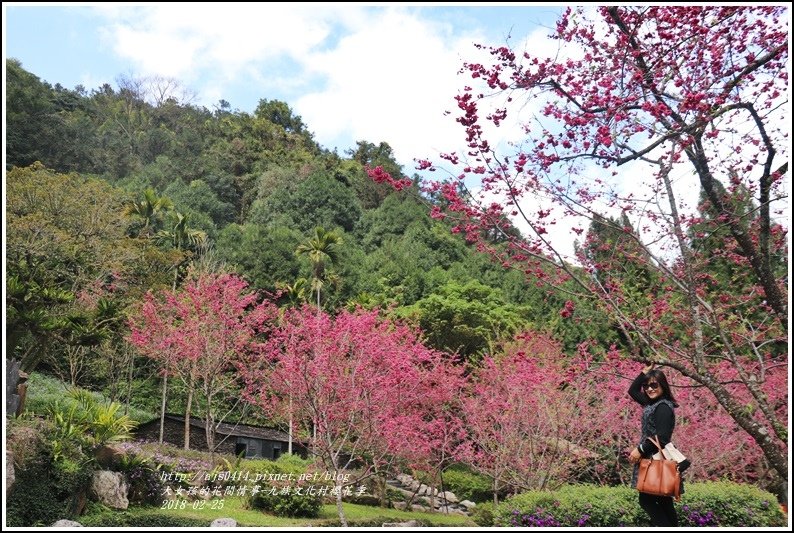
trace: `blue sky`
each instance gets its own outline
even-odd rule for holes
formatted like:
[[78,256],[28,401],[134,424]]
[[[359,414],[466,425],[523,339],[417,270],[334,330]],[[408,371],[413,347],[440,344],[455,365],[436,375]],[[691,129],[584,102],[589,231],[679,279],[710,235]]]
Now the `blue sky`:
[[485,7],[477,6],[417,6],[387,3],[380,6],[305,4],[152,4],[144,6],[51,6],[4,3],[4,54],[21,60],[23,67],[47,82],[73,88],[80,83],[89,91],[123,76],[163,76],[177,79],[196,95],[195,103],[212,108],[222,97],[235,109],[252,112],[261,98],[284,100],[297,112],[324,147],[343,153],[358,140],[389,142],[408,171],[413,160],[458,148],[463,134],[452,117],[443,114],[454,106],[454,96],[467,80],[457,73],[463,60],[477,58],[473,43],[500,44],[511,34],[511,43],[535,49],[553,45],[545,37],[563,9],[562,5]]

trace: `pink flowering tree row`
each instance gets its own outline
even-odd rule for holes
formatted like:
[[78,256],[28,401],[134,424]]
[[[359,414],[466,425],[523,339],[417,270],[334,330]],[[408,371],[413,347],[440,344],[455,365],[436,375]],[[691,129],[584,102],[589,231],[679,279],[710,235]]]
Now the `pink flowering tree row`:
[[[225,274],[192,277],[180,291],[147,296],[131,323],[130,341],[143,353],[159,361],[164,371],[183,380],[188,391],[200,391],[207,400],[206,427],[214,427],[213,401],[238,378],[245,398],[275,420],[295,419],[298,434],[322,467],[333,474],[338,489],[371,476],[387,476],[407,468],[426,472],[440,483],[442,470],[454,462],[463,462],[492,480],[495,498],[498,493],[553,488],[565,482],[588,481],[607,484],[628,483],[629,467],[622,452],[638,443],[641,409],[628,398],[627,389],[640,367],[613,348],[604,356],[594,356],[586,343],[573,358],[555,341],[542,333],[527,331],[506,342],[475,367],[464,369],[450,355],[425,347],[417,330],[383,318],[375,311],[343,311],[334,317],[313,307],[280,310],[246,290],[245,281]],[[746,434],[706,388],[684,375],[668,373],[679,404],[674,442],[692,459],[691,479],[729,478],[749,482],[766,482],[772,467],[753,438]],[[786,374],[781,368],[764,374],[759,386],[780,418],[787,418]],[[737,377],[725,386],[745,405],[752,406],[752,398]],[[339,519],[346,522],[338,490]],[[725,362],[724,376],[737,373]]]

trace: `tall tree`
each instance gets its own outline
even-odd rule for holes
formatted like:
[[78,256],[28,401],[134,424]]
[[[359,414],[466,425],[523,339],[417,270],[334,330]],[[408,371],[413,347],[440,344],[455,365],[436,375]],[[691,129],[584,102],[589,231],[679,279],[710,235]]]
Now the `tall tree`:
[[136,289],[138,283],[157,283],[156,277],[146,278],[147,260],[154,266],[164,259],[156,253],[142,258],[141,243],[126,236],[129,220],[122,212],[123,193],[103,181],[74,174],[60,174],[47,169],[41,163],[25,168],[14,168],[6,174],[7,205],[6,210],[6,281],[7,293],[6,354],[8,358],[19,357],[24,371],[32,371],[40,361],[50,354],[50,342],[61,336],[70,337],[80,322],[87,318],[75,296],[96,285],[115,287],[114,299]]
[[580,415],[575,397],[580,393],[595,396],[586,389],[567,391],[559,386],[564,377],[564,358],[559,344],[540,334],[528,332],[521,336],[520,349],[514,348],[506,353],[486,357],[481,366],[475,369],[468,384],[469,389],[463,400],[462,414],[467,432],[467,439],[458,451],[458,457],[492,479],[494,503],[498,502],[497,495],[509,486],[514,490],[541,490],[552,488],[569,479],[570,472],[578,469],[590,454],[586,447],[591,444],[586,429],[581,427],[583,419]]
[[17,59],[6,59],[6,87],[7,119],[6,130],[7,168],[14,166],[28,166],[38,161],[51,166],[49,141],[54,137],[54,131],[58,123],[55,114],[54,96],[51,87],[32,74],[24,70]]
[[297,247],[296,252],[297,255],[306,255],[310,260],[312,267],[312,289],[316,294],[316,303],[318,311],[321,309],[321,290],[329,279],[329,275],[327,271],[328,264],[333,264],[337,259],[339,251],[339,247],[342,243],[341,237],[334,231],[327,231],[321,227],[316,227],[314,235],[305,242]]
[[143,224],[139,231],[139,237],[151,237],[156,230],[157,224],[161,221],[164,214],[173,209],[173,203],[168,197],[160,196],[152,189],[148,188],[143,193],[143,197],[139,200],[130,200],[125,206],[125,214],[137,217]]
[[[493,60],[463,65],[473,81],[456,99],[460,114],[456,119],[466,131],[467,154],[444,154],[458,180],[433,186],[462,221],[457,228],[506,265],[519,265],[530,276],[553,282],[572,281],[619,324],[630,343],[629,356],[639,361],[654,361],[675,370],[707,388],[742,429],[749,434],[784,482],[788,477],[786,424],[762,392],[758,382],[775,366],[788,364],[769,348],[788,338],[787,281],[775,277],[772,262],[785,244],[785,234],[771,230],[786,198],[788,163],[780,154],[786,154],[787,127],[784,116],[788,53],[786,8],[730,6],[704,7],[607,7],[590,12],[568,9],[559,21],[554,36],[562,51],[554,58],[538,57],[503,46],[486,48]],[[591,278],[594,267],[584,253],[570,259],[550,232],[563,215],[578,236],[584,229],[577,221],[620,210],[639,219],[638,245],[652,258],[663,297],[654,298],[641,310],[626,305],[619,290],[606,290]],[[686,230],[692,222],[679,176],[694,175],[726,229],[724,247],[738,250],[736,260],[746,265],[752,281],[743,295],[743,287],[714,285],[720,281],[706,276],[708,258],[690,247]],[[524,238],[507,238],[507,251],[488,246],[478,235],[485,229],[493,229],[504,214],[519,217],[529,230]],[[503,155],[500,146],[489,141],[486,126],[501,125],[515,114],[528,136],[513,154]],[[759,208],[748,217],[721,194],[716,182],[739,181],[754,197]],[[767,312],[771,319],[760,323],[748,316],[740,328],[732,303],[738,297]],[[631,179],[647,174],[644,185],[627,192],[619,170],[625,166]],[[371,177],[404,187],[407,180],[374,170]],[[738,380],[751,399],[751,409],[728,384]],[[484,195],[464,197],[458,192],[472,183]],[[550,280],[539,265],[551,265],[561,278]],[[501,93],[504,104],[489,105]],[[573,269],[570,261],[579,261],[585,269]],[[428,161],[420,161],[420,169],[432,168]],[[730,196],[741,189],[724,187]]]

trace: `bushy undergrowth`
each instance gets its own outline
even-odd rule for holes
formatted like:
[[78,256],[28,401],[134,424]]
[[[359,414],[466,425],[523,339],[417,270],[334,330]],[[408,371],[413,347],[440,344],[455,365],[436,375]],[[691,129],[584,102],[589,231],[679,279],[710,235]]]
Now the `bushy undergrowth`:
[[[80,509],[93,472],[93,464],[90,457],[86,456],[79,447],[68,445],[54,446],[53,437],[56,431],[51,423],[40,420],[15,420],[9,427],[9,448],[15,455],[15,482],[7,496],[7,525],[15,527],[38,525],[48,526],[58,519],[75,517]],[[16,441],[15,434],[29,433],[26,437]]]
[[[508,527],[633,527],[650,526],[648,517],[638,504],[637,491],[628,487],[601,487],[589,485],[571,485],[552,492],[527,492],[510,498],[496,507],[491,524],[483,523],[482,517],[477,521],[481,524]],[[688,484],[681,500],[676,505],[680,526],[765,527],[786,525],[786,519],[776,503],[773,495],[752,486],[726,482]]]
[[319,516],[324,496],[328,495],[329,486],[321,480],[315,481],[307,473],[312,474],[311,463],[296,456],[281,456],[277,461],[260,460],[244,462],[241,466],[249,476],[248,480],[250,492],[244,497],[244,507],[251,509],[258,509],[276,516],[299,518],[314,518]]
[[722,526],[745,527],[771,527],[785,525],[787,520],[779,507],[775,496],[754,486],[727,482],[708,482],[688,485],[678,508],[679,524],[683,526]]
[[445,490],[451,491],[461,500],[469,500],[476,503],[492,501],[493,497],[493,493],[492,484],[487,477],[481,475],[473,472],[461,466],[456,466],[444,471],[443,478]]
[[[49,406],[57,402],[64,402],[68,388],[63,382],[53,377],[33,372],[28,379],[28,386],[25,406],[25,410],[40,415],[46,413]],[[132,420],[140,424],[154,419],[156,415],[148,411],[134,407],[130,407],[127,414]],[[100,404],[107,402],[106,398],[99,392],[88,392]]]

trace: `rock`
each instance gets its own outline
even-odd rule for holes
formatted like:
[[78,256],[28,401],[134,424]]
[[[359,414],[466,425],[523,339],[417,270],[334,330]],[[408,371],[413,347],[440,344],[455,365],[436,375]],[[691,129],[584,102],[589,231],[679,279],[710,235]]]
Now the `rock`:
[[127,509],[129,505],[128,496],[128,487],[126,481],[121,473],[103,470],[94,472],[91,485],[91,494],[98,501],[112,508],[123,510]]
[[15,482],[14,457],[12,451],[6,451],[6,478],[5,483],[6,491],[7,495]]
[[410,486],[413,480],[413,479],[410,475],[404,474],[400,474],[396,476],[397,481],[398,481],[403,485],[405,485]]
[[421,505],[416,504],[412,504],[411,506],[411,510],[417,512],[429,512],[430,510],[429,508]]
[[218,518],[213,520],[209,527],[237,527],[237,521],[232,518]]
[[442,505],[436,509],[436,513],[437,512],[445,514],[468,515],[465,511],[461,509],[456,506],[444,506]]
[[6,365],[6,416],[9,417],[17,413],[21,406],[21,399],[18,393],[18,385],[21,381],[20,368],[19,362],[14,359],[7,360]]
[[414,520],[410,520],[405,522],[383,523],[381,527],[419,527],[418,521]]
[[61,519],[53,523],[50,527],[56,528],[65,527],[84,527],[83,525],[77,522],[65,519]]
[[464,500],[460,502],[460,505],[464,507],[468,510],[470,510],[476,507],[476,503],[472,502],[468,500]]
[[443,492],[438,493],[438,498],[449,503],[458,503],[459,501],[455,494],[451,492],[447,491]]
[[118,465],[126,454],[126,452],[121,449],[109,444],[101,447],[95,452],[95,457],[99,465],[104,468],[111,468]]

